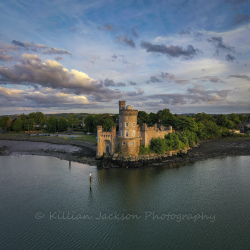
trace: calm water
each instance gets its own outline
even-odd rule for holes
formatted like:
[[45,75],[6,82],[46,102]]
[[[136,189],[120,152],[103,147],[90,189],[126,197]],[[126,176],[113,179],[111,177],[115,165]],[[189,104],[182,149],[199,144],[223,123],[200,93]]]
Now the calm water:
[[[51,157],[37,156],[9,156],[0,158],[0,188],[1,192],[0,201],[0,249],[250,249],[250,157],[230,157],[199,162],[176,169],[159,168],[139,169],[121,169],[99,170],[95,167],[73,162],[70,164],[66,161]],[[89,172],[92,171],[92,189],[90,190]]]

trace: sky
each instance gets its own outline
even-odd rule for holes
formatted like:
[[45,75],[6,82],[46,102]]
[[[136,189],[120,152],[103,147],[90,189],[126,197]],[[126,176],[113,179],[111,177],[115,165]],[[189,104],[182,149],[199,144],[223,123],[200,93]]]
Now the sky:
[[221,113],[250,113],[250,0],[125,0],[42,0],[0,0],[0,115],[28,113],[39,111],[47,114],[64,112],[83,113],[118,113],[118,101],[124,100],[135,109],[153,112],[167,108],[173,113],[193,113],[204,112],[212,114]]

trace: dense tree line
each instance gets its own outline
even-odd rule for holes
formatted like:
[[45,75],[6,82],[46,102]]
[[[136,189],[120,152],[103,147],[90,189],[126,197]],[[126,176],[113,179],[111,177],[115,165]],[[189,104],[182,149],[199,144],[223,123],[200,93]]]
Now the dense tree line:
[[[238,115],[233,113],[229,115],[219,114],[221,115],[211,115],[204,113],[199,113],[189,117],[173,114],[167,109],[158,111],[157,113],[148,113],[144,111],[139,111],[138,116],[138,123],[140,126],[145,122],[148,126],[152,126],[156,123],[159,123],[164,126],[172,126],[177,132],[188,131],[195,133],[199,139],[208,139],[218,137],[231,135],[227,129],[239,129],[240,124],[244,122],[249,117],[245,115]],[[71,130],[79,128],[79,120],[76,115],[72,114],[65,115],[58,118],[52,115],[46,116],[41,112],[33,112],[28,115],[22,114],[16,119],[12,121],[11,117],[5,116],[0,117],[0,126],[3,131],[13,131],[17,132],[35,130],[45,129],[49,132],[62,132],[70,129]],[[98,125],[103,126],[103,129],[107,131],[111,131],[111,127],[118,125],[119,115],[101,114],[96,115],[90,114],[84,120],[84,131],[95,132]]]
[[67,119],[66,120],[63,116],[59,117],[59,119],[55,116],[51,115],[48,117],[41,112],[34,112],[27,115],[23,114],[20,115],[17,119],[13,120],[9,117],[8,116],[4,116],[0,118],[0,126],[5,132],[10,131],[20,132],[24,131],[45,130],[49,132],[63,132],[68,130],[69,129],[73,130],[73,128],[77,128],[79,121],[76,115],[74,115],[68,114]]

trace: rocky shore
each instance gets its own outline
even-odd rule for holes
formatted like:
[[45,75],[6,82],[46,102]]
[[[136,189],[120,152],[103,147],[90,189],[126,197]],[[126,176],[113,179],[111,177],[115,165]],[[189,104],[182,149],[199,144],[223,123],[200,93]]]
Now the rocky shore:
[[184,150],[180,150],[172,151],[172,154],[156,155],[154,154],[146,156],[142,156],[136,159],[129,157],[120,158],[118,157],[109,158],[105,158],[100,162],[99,167],[104,168],[116,167],[127,168],[149,167],[156,166],[163,166],[174,167],[182,165],[189,162],[201,161],[207,159],[223,157],[230,156],[243,156],[250,155],[250,137],[246,138],[230,138],[218,139],[202,141],[195,147],[191,149]]
[[139,158],[132,157],[120,157],[116,154],[111,158],[104,158],[100,160],[95,160],[96,150],[96,146],[93,142],[80,140],[74,140],[52,137],[53,138],[45,137],[37,137],[17,136],[17,137],[6,135],[0,135],[0,155],[16,155],[20,154],[54,156],[66,160],[75,161],[103,168],[107,168],[120,167],[124,168],[131,167],[135,168],[142,167],[163,166],[175,167],[190,162],[205,160],[210,158],[214,158],[230,156],[237,156],[250,155],[250,137],[246,138],[229,138],[201,141],[198,146],[189,150],[173,151],[171,157],[169,153],[159,156],[160,155],[139,156]]

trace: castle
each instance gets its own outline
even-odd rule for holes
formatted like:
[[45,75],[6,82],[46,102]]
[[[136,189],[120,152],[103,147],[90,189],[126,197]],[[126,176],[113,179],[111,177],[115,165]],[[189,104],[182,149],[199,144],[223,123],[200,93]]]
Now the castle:
[[119,101],[119,132],[116,131],[116,126],[112,126],[111,132],[104,132],[102,126],[97,126],[97,158],[101,158],[105,155],[114,155],[116,152],[120,155],[138,155],[140,145],[145,146],[145,147],[149,145],[152,138],[158,138],[156,137],[164,138],[165,134],[172,133],[172,127],[167,128],[163,126],[158,127],[156,123],[153,127],[149,127],[144,123],[141,128],[137,123],[138,110],[133,110],[131,105],[126,105],[126,101]]

